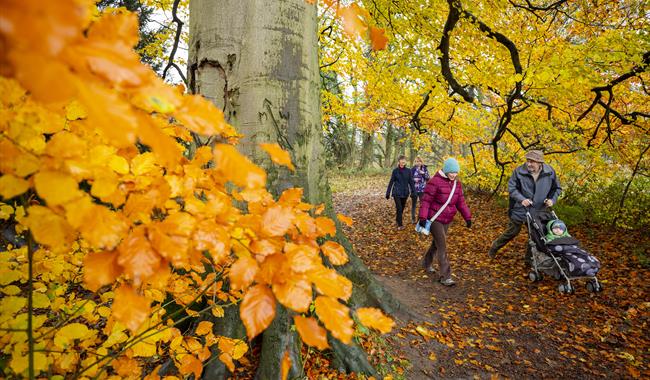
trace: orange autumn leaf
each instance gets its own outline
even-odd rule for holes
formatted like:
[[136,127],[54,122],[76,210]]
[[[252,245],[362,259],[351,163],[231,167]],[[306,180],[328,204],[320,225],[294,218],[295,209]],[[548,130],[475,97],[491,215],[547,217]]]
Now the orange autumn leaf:
[[348,262],[349,260],[344,248],[339,244],[332,241],[328,241],[321,245],[321,250],[324,255],[328,258],[332,265],[342,265]]
[[382,313],[382,311],[376,308],[359,308],[356,312],[357,317],[358,317],[361,324],[367,327],[372,328],[377,330],[383,334],[390,332],[395,324],[393,320]]
[[148,317],[150,310],[150,301],[146,298],[137,294],[135,290],[129,285],[122,285],[116,289],[112,309],[112,314],[116,319],[134,333]]
[[250,248],[253,253],[263,256],[268,256],[278,252],[282,249],[279,247],[270,240],[266,239],[262,239],[260,240],[255,240],[251,243]]
[[141,369],[137,360],[124,356],[111,361],[111,365],[117,374],[122,377],[127,377],[131,376],[135,373],[140,373]]
[[292,363],[288,350],[284,352],[283,358],[281,364],[281,378],[282,380],[286,380]]
[[184,375],[189,375],[194,373],[195,379],[199,379],[203,370],[203,365],[201,361],[193,355],[188,354],[183,356],[180,361],[179,372]]
[[298,213],[294,221],[295,226],[299,229],[300,233],[306,237],[310,238],[314,238],[318,236],[318,231],[316,223],[314,219],[310,215],[303,213]]
[[339,213],[337,215],[337,219],[338,219],[343,223],[351,227],[353,224],[353,219],[343,214]]
[[246,329],[250,341],[268,327],[275,317],[276,309],[276,301],[271,289],[264,285],[256,285],[248,289],[240,305],[240,316]]
[[388,39],[385,35],[385,30],[380,28],[372,27],[371,25],[370,30],[370,37],[372,49],[376,51],[385,49],[388,43]]
[[334,221],[329,218],[325,217],[319,217],[317,218],[316,219],[316,224],[318,231],[322,236],[326,235],[335,236],[336,234],[336,226],[334,222]]
[[316,285],[316,289],[319,293],[346,301],[349,299],[352,294],[352,282],[345,277],[340,275],[334,270],[320,266],[320,267],[307,273],[307,278]]
[[130,234],[122,241],[118,247],[119,254],[118,263],[124,268],[124,272],[132,278],[137,285],[143,280],[153,275],[157,270],[161,263],[161,257],[154,251],[145,235],[145,227],[141,225],[132,230]]
[[[81,86],[79,93],[79,100],[87,111],[88,115],[88,121],[94,124],[104,137],[108,139],[110,143],[117,147],[126,147],[134,145],[137,135],[137,118],[133,108],[130,104],[119,96],[119,94],[97,84],[90,84],[87,86]],[[111,104],[111,107],[105,107],[104,104]]]
[[316,313],[325,326],[332,334],[336,338],[346,344],[350,343],[353,333],[353,321],[350,317],[348,307],[339,303],[335,298],[324,296],[318,296],[315,301],[315,305]]
[[318,215],[322,214],[325,209],[325,205],[321,203],[322,204],[317,205],[315,209],[314,210],[314,215]]
[[259,267],[257,261],[251,257],[243,256],[238,259],[231,267],[229,277],[231,286],[233,290],[245,289],[249,287],[252,283],[259,270]]
[[337,16],[342,20],[344,32],[349,35],[347,36],[353,37],[364,34],[367,29],[366,21],[363,19],[368,13],[356,3],[352,3],[351,5],[337,9]]
[[326,330],[319,325],[315,318],[297,315],[293,317],[296,328],[302,339],[307,345],[315,347],[321,350],[325,349],[329,347],[327,340]]
[[284,251],[285,249],[288,264],[292,271],[298,273],[303,273],[318,268],[321,262],[317,249],[311,246],[302,244],[286,243]]
[[283,236],[289,229],[292,225],[294,218],[294,214],[291,208],[278,205],[268,208],[262,216],[262,224],[261,226],[262,232],[268,236]]
[[84,263],[83,267],[84,271],[84,281],[88,290],[96,291],[102,286],[113,283],[122,271],[117,262],[118,253],[115,251],[105,251],[107,252],[95,253],[90,253],[84,257]]
[[201,321],[197,327],[195,333],[198,335],[206,335],[211,332],[212,332],[213,323],[208,321]]
[[262,149],[268,153],[272,161],[277,164],[287,166],[290,170],[295,171],[295,167],[292,163],[291,158],[289,153],[281,148],[278,143],[263,143],[259,144]]
[[266,175],[265,171],[250,161],[250,159],[240,153],[234,146],[227,144],[216,144],[213,150],[215,169],[227,180],[231,181],[238,186],[249,188],[263,188],[266,183]]
[[290,309],[300,313],[307,312],[312,300],[312,286],[302,275],[292,274],[281,279],[272,284],[272,290],[278,301],[285,306]]
[[278,203],[283,204],[289,206],[294,206],[298,205],[301,201],[305,189],[299,188],[290,188],[283,191],[278,200]]
[[92,208],[92,214],[86,217],[83,224],[79,227],[82,237],[95,247],[100,248],[113,249],[120,241],[129,228],[122,214],[112,211],[108,208],[94,205]]
[[183,101],[178,110],[174,112],[174,116],[179,122],[192,131],[204,135],[211,135],[220,134],[227,137],[235,135],[234,129],[225,122],[223,112],[203,97],[199,95],[187,95],[183,97]]

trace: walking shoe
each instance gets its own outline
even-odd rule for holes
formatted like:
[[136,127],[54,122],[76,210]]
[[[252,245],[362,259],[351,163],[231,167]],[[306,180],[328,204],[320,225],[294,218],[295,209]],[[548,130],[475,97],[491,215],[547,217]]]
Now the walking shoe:
[[497,251],[491,248],[488,252],[489,257],[493,259],[494,258],[495,258]]
[[451,286],[455,285],[455,281],[451,278],[447,278],[449,279],[441,280],[440,283],[446,286]]
[[404,228],[404,226],[399,226],[398,225],[397,230],[403,230]]
[[435,269],[433,267],[429,266],[430,267],[425,268],[425,271],[428,273],[435,273]]

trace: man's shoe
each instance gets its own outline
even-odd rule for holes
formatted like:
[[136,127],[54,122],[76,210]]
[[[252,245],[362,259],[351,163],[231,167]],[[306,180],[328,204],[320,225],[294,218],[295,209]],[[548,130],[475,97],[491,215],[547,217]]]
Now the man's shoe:
[[440,283],[446,286],[451,286],[455,285],[455,281],[451,278],[447,278],[449,279],[441,280]]
[[493,259],[495,258],[497,251],[493,249],[490,249],[488,252],[489,257]]

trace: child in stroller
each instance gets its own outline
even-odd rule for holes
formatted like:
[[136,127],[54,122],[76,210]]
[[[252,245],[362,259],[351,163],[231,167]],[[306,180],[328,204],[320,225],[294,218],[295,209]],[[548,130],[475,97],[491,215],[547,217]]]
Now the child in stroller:
[[569,234],[565,223],[558,219],[556,213],[551,211],[552,219],[548,220],[542,220],[530,210],[526,213],[529,237],[529,243],[532,255],[532,269],[528,276],[532,282],[541,281],[543,277],[542,273],[552,276],[558,280],[564,280],[558,288],[561,293],[573,293],[574,289],[571,283],[573,279],[588,278],[587,289],[592,292],[602,292],[602,286],[595,276],[600,268],[600,262],[593,256],[581,248],[578,241]]

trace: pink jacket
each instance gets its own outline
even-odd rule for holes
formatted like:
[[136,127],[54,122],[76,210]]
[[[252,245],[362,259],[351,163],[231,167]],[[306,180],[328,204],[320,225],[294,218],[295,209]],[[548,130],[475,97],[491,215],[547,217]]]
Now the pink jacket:
[[[442,206],[447,200],[451,191],[453,183],[439,171],[428,181],[425,187],[420,207],[419,216],[420,219],[430,219]],[[451,223],[458,210],[466,222],[471,220],[471,213],[465,201],[460,181],[456,179],[457,185],[453,197],[441,214],[435,220],[443,224]]]

